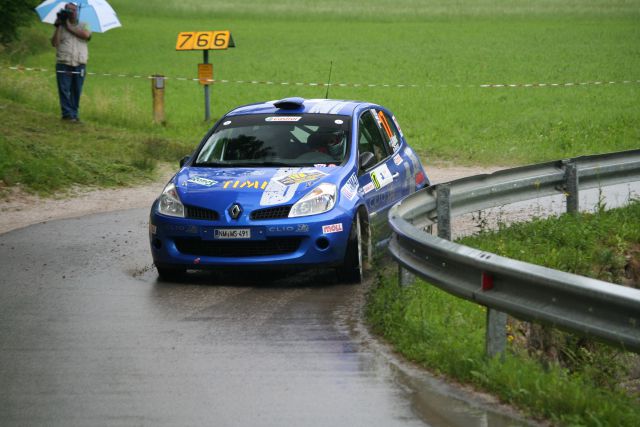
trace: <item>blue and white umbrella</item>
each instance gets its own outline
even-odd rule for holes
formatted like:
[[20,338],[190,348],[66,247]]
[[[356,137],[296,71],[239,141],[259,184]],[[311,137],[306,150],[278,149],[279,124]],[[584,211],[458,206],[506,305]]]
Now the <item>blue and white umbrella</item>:
[[116,14],[112,7],[104,0],[46,0],[35,9],[42,21],[51,24],[55,23],[57,17],[57,13],[68,3],[73,3],[77,5],[79,12],[79,21],[86,23],[91,31],[100,33],[121,26]]

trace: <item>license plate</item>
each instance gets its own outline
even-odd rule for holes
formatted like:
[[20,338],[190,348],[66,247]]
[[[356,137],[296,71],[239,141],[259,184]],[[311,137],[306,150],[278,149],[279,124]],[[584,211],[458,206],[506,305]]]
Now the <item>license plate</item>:
[[214,229],[214,239],[251,239],[251,230],[248,228],[243,228],[241,229]]

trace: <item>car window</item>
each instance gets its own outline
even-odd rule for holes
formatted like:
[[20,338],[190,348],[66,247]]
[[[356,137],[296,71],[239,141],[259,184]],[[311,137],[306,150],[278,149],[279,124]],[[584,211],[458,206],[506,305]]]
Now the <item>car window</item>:
[[341,164],[347,157],[350,121],[349,117],[336,115],[320,114],[301,114],[281,115],[255,114],[242,116],[231,116],[224,119],[209,137],[197,154],[194,166],[261,166],[305,166],[317,164]]
[[362,114],[359,121],[359,129],[358,142],[359,154],[366,152],[373,152],[377,164],[379,162],[387,156],[386,145],[380,132],[374,116],[374,110],[368,110]]

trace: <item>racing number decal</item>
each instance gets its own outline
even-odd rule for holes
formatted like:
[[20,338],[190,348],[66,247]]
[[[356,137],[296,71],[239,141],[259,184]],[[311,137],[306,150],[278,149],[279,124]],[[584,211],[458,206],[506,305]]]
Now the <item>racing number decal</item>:
[[375,174],[372,173],[371,175],[371,179],[376,189],[380,189],[381,187],[381,186]]
[[186,32],[178,33],[178,38],[176,44],[176,50],[210,50],[227,49],[229,46],[231,37],[229,31],[223,31]]

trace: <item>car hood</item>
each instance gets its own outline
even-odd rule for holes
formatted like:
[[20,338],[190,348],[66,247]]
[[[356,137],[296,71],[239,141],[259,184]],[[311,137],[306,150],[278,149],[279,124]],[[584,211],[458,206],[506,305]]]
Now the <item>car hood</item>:
[[176,176],[174,182],[180,198],[184,204],[221,211],[235,203],[241,204],[245,211],[277,205],[293,204],[319,183],[326,182],[338,183],[343,168],[337,167],[301,167],[279,168],[222,168],[184,167]]

